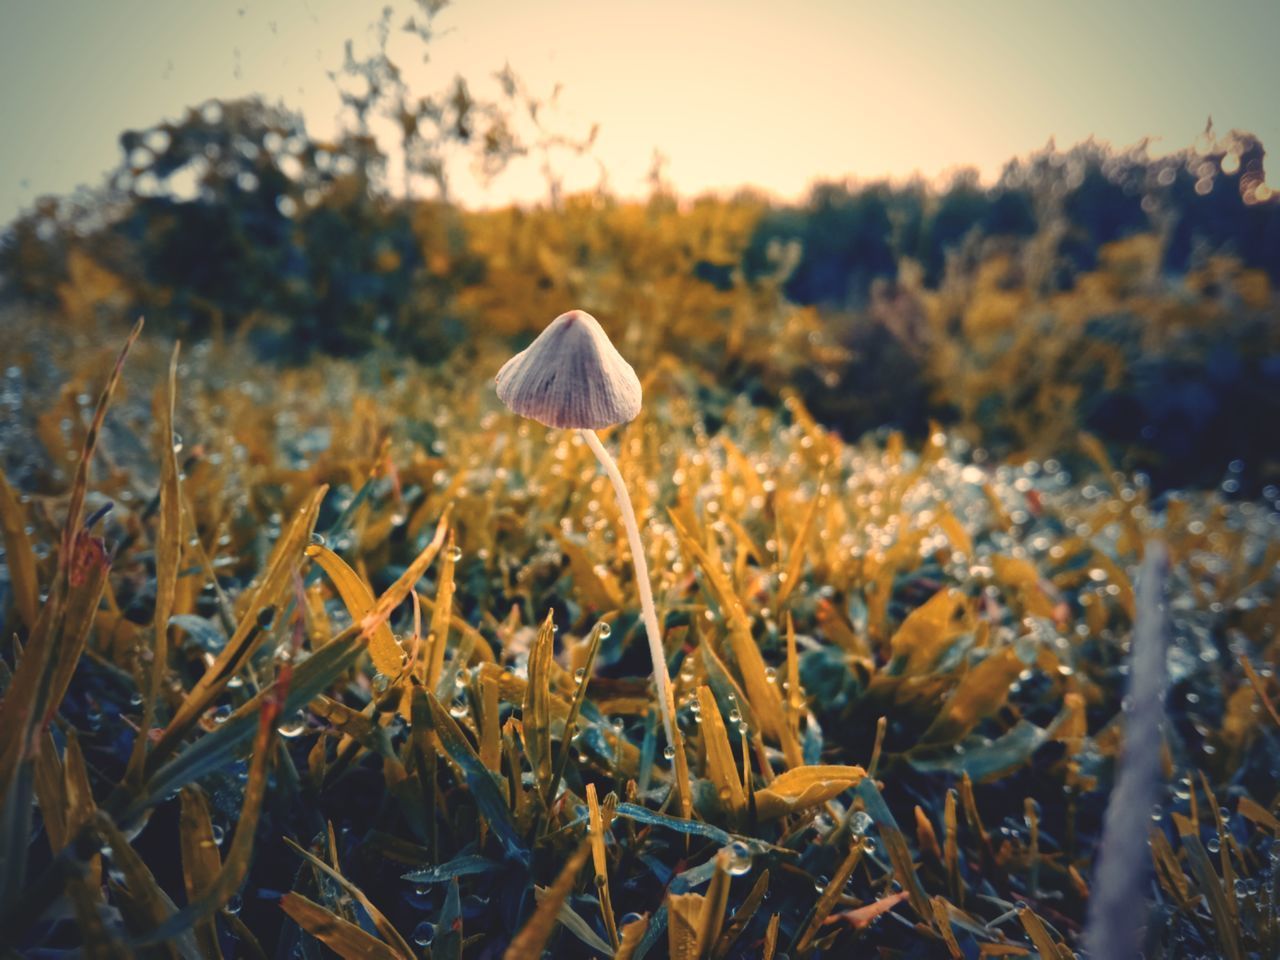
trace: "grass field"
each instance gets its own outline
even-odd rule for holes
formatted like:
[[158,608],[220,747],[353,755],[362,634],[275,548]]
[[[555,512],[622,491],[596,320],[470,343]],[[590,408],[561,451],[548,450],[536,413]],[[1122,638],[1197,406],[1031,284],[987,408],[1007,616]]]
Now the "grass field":
[[[938,425],[919,443],[887,430],[848,442],[815,421],[795,391],[761,407],[668,349],[637,365],[646,398],[638,419],[604,433],[637,508],[676,701],[680,743],[666,743],[614,491],[580,437],[520,419],[499,404],[491,381],[507,352],[483,345],[432,368],[383,353],[288,368],[263,365],[232,341],[177,345],[146,329],[113,375],[124,332],[75,329],[63,339],[12,321],[0,511],[4,534],[3,865],[0,943],[21,955],[164,956],[526,957],[991,956],[1066,956],[1081,949],[1094,883],[1123,891],[1110,905],[1146,931],[1148,955],[1249,957],[1277,950],[1275,597],[1280,521],[1273,502],[1216,491],[1155,493],[1086,438],[1071,460],[1001,457]],[[1135,660],[1147,667],[1127,728],[1147,733],[1148,761],[1125,755],[1125,698]],[[1106,815],[1108,847],[1138,837],[1142,854],[1097,873]]]

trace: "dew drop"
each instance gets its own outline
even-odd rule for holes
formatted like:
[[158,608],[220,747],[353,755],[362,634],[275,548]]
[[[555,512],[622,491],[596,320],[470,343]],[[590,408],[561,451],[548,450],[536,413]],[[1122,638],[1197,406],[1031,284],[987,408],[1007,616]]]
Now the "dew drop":
[[753,860],[753,855],[749,846],[741,841],[735,841],[722,849],[722,854],[725,870],[730,876],[741,876],[750,871]]
[[306,728],[306,715],[300,710],[285,723],[278,726],[277,730],[280,735],[290,739],[295,738],[305,732]]

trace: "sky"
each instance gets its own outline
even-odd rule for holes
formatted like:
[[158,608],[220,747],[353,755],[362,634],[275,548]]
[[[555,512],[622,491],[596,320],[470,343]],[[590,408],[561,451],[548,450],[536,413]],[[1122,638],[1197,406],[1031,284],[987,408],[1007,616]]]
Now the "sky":
[[[1212,116],[1215,131],[1247,130],[1280,151],[1280,3],[1275,0],[1147,0],[1048,2],[1005,0],[866,2],[859,0],[457,0],[438,15],[428,63],[414,59],[406,76],[413,90],[432,93],[461,72],[479,93],[494,92],[491,74],[508,62],[532,91],[546,93],[561,85],[552,124],[570,134],[600,124],[594,162],[561,160],[567,188],[591,188],[604,167],[611,190],[624,195],[643,194],[658,150],[669,182],[684,195],[751,185],[785,199],[800,197],[815,178],[940,178],[972,166],[990,181],[1008,161],[1054,142],[1062,148],[1092,137],[1123,147],[1150,137],[1155,154],[1191,145]],[[312,135],[327,137],[337,129],[341,108],[330,72],[340,65],[346,39],[365,50],[382,0],[0,0],[0,224],[40,197],[98,184],[119,160],[118,133],[174,118],[204,100],[256,94],[302,112]],[[525,161],[486,186],[464,168],[455,172],[455,197],[475,206],[541,200],[547,189],[536,163]]]

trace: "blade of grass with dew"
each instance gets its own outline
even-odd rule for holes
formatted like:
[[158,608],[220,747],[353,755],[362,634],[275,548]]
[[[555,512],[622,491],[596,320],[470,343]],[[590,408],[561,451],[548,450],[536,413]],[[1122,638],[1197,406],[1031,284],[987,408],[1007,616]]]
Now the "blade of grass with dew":
[[475,854],[464,854],[442,864],[409,872],[401,875],[403,879],[422,884],[429,884],[443,882],[459,877],[501,872],[507,868],[504,863]]
[[458,879],[454,879],[447,884],[443,907],[437,917],[436,931],[431,942],[432,960],[462,960],[463,942],[463,919],[461,911],[460,885]]
[[698,937],[698,952],[701,957],[717,942],[724,927],[725,912],[727,908],[731,880],[726,868],[727,851],[721,849],[712,860],[714,870],[709,883],[702,915],[702,921]]
[[0,861],[0,914],[7,913],[21,893],[27,862],[35,776],[33,751],[61,701],[84,647],[99,599],[106,584],[107,561],[101,543],[83,532],[74,539],[78,557],[70,576],[59,575],[58,583],[66,583],[57,597],[43,609],[0,706],[0,730],[6,730],[0,774],[0,849],[12,852]]
[[764,733],[785,746],[783,751],[792,751],[799,758],[799,748],[787,734],[780,697],[775,687],[768,681],[762,655],[751,633],[744,606],[718,568],[698,541],[672,512],[669,516],[680,543],[702,570],[707,583],[729,627],[728,635],[731,649],[749,698]]
[[434,696],[429,691],[426,695],[432,719],[433,728],[445,752],[461,769],[479,812],[499,839],[508,858],[523,863],[528,863],[529,853],[520,838],[502,789],[491,772],[484,765],[454,720]]
[[384,942],[390,945],[403,957],[412,958],[415,954],[384,914],[372,903],[364,892],[336,869],[302,847],[291,838],[285,837],[284,842],[316,869],[334,881],[360,905],[374,925]]
[[760,729],[758,717],[746,695],[704,634],[700,636],[698,644],[708,683],[714,693],[718,703],[737,707],[742,718],[752,730]]
[[560,910],[575,886],[577,877],[591,853],[591,845],[589,840],[584,839],[570,856],[546,895],[537,905],[534,912],[511,942],[503,955],[504,960],[539,960],[557,923]]
[[108,927],[99,908],[99,892],[83,878],[75,876],[67,881],[67,893],[78,928],[84,942],[83,955],[87,960],[133,960],[134,954]]
[[862,858],[863,847],[860,839],[855,837],[847,854],[820,894],[818,899],[807,915],[794,940],[793,952],[803,956],[810,948],[815,937],[843,892],[846,884]]
[[624,802],[618,805],[617,814],[649,825],[662,827],[681,833],[703,837],[724,845],[732,842],[734,838],[729,832],[708,823],[668,816],[631,803]]
[[700,935],[703,928],[703,916],[707,898],[701,894],[669,892],[666,898],[668,943],[668,957],[672,960],[699,960],[701,953]]
[[1243,960],[1236,920],[1221,881],[1199,836],[1198,825],[1175,811],[1173,817],[1189,867],[1198,887],[1198,893],[1204,896],[1224,957],[1228,960]]
[[[1045,926],[1041,918],[1030,908],[1023,907],[1017,910],[1018,918],[1038,952],[1041,958],[1062,958],[1064,948],[1060,948]],[[1066,956],[1071,956],[1070,950],[1066,952]]]
[[[1211,811],[1219,842],[1219,860],[1224,890],[1233,891],[1236,885],[1236,875],[1231,856],[1232,846],[1235,841],[1234,835],[1230,834],[1221,811],[1226,808],[1221,807],[1212,789],[1206,774],[1200,769],[1199,774],[1201,785],[1207,800],[1207,808]],[[1234,898],[1228,897],[1227,904],[1238,921],[1238,909]],[[1243,855],[1237,846],[1236,853],[1243,859]]]
[[145,678],[144,707],[141,729],[135,740],[126,775],[126,782],[135,787],[142,781],[150,732],[155,722],[169,665],[168,634],[182,552],[182,501],[174,439],[174,416],[179,345],[175,344],[170,360],[165,395],[156,397],[153,407],[158,414],[160,477],[158,520],[155,539],[156,577],[153,623],[154,636],[150,671]]
[[936,717],[920,738],[921,744],[942,745],[953,743],[967,734],[983,719],[994,714],[1007,701],[1010,685],[1026,667],[1012,647],[1005,647],[991,653],[962,677]]
[[[748,727],[748,738],[758,758],[762,775],[767,779],[772,779],[773,770],[764,745],[757,716],[747,696],[704,635],[699,632],[699,647],[706,672],[706,679],[722,709],[731,713],[736,709]],[[800,765],[804,758],[798,755],[793,757],[784,750],[784,755],[790,765]],[[797,741],[793,739],[786,742],[794,745]]]
[[406,960],[406,956],[401,954],[357,925],[338,916],[319,904],[291,890],[280,899],[280,908],[299,926],[345,960]]
[[620,943],[613,955],[613,960],[633,960],[647,930],[650,921],[648,917],[642,916],[624,925],[620,933]]
[[1049,732],[1025,720],[1019,720],[1008,732],[991,741],[967,746],[961,754],[946,750],[928,749],[923,753],[909,752],[906,756],[913,769],[928,773],[947,772],[954,774],[967,773],[975,782],[982,783],[1001,778],[1029,762],[1033,754],[1051,738]]
[[0,469],[0,532],[3,536],[6,564],[9,573],[10,589],[18,616],[29,630],[35,626],[39,609],[39,583],[35,555],[26,529],[27,523],[26,511]]
[[56,652],[51,663],[47,690],[42,692],[43,722],[47,723],[61,704],[79,663],[95,621],[110,569],[110,560],[103,541],[93,536],[86,527],[75,538],[64,616],[57,635]]
[[[123,888],[129,904],[125,911],[133,915],[134,922],[148,929],[163,925],[177,913],[177,907],[165,892],[161,889],[150,870],[111,818],[100,812],[95,818],[95,829],[110,847],[110,858],[124,880]],[[203,955],[191,930],[183,927],[165,938],[175,953],[186,960],[199,960]]]
[[[142,793],[130,808],[136,813],[192,782],[220,769],[232,758],[240,754],[251,741],[258,726],[258,715],[272,688],[267,688],[243,705],[212,732],[204,735],[148,777]],[[303,707],[357,663],[366,648],[358,633],[358,626],[353,625],[310,657],[300,662],[294,670],[282,712],[287,716]]]
[[932,907],[926,894],[917,877],[911,855],[902,832],[874,781],[866,777],[858,784],[857,791],[867,812],[874,820],[892,864],[898,881],[908,894],[912,907],[921,919],[928,923],[933,919]]
[[1259,804],[1246,794],[1239,797],[1237,808],[1239,814],[1271,831],[1274,837],[1280,838],[1280,820],[1264,807]]
[[756,813],[759,820],[767,821],[793,814],[828,801],[865,780],[864,768],[852,765],[818,765],[792,768],[778,775],[770,784],[755,791]]
[[1163,830],[1153,827],[1149,832],[1148,836],[1158,881],[1173,902],[1181,909],[1190,914],[1194,913],[1198,897],[1192,898],[1187,879],[1169,840]]
[[553,773],[551,742],[550,694],[552,686],[552,675],[555,626],[553,616],[550,610],[538,631],[528,657],[528,678],[522,712],[522,723],[525,752],[531,768],[537,793],[547,803],[551,799],[548,794]]
[[105,420],[105,416],[112,397],[120,381],[125,361],[131,349],[142,332],[144,321],[139,317],[124,343],[98,400],[91,423],[85,437],[83,452],[79,460],[71,488],[65,524],[63,528],[59,567],[65,569],[69,558],[73,555],[72,546],[80,528],[88,486],[88,476],[91,463]]
[[57,853],[65,846],[71,835],[68,830],[68,804],[63,769],[52,734],[47,729],[42,735],[42,743],[36,752],[33,770],[34,791],[52,852]]
[[963,906],[965,888],[959,865],[958,817],[957,810],[957,792],[953,789],[947,789],[944,808],[944,829],[943,858],[947,873],[950,898],[958,905]]
[[937,592],[927,601],[908,615],[890,639],[890,649],[892,658],[891,671],[909,676],[927,673],[959,636],[972,628],[968,599],[960,591],[948,588]]
[[606,827],[597,798],[595,783],[587,783],[586,790],[588,809],[588,837],[591,847],[597,894],[600,902],[601,916],[613,947],[617,948],[619,941],[609,888],[608,877],[608,865],[605,840]]
[[[431,708],[424,689],[414,682],[410,687],[410,707],[411,729],[409,745],[411,752],[422,808],[420,823],[426,835],[426,846],[432,857],[439,856],[439,812],[437,808],[438,774],[438,759]],[[485,826],[482,820],[478,839],[483,843]],[[506,802],[505,794],[501,799]],[[502,782],[495,777],[495,782]]]
[[783,706],[791,736],[797,743],[800,739],[800,723],[805,711],[805,699],[799,676],[799,660],[793,615],[788,611],[786,618],[786,655],[787,696]]
[[720,709],[709,687],[703,684],[697,691],[698,701],[701,707],[701,730],[706,756],[706,767],[704,771],[714,786],[721,804],[728,811],[735,824],[740,821],[746,810],[746,800]]
[[254,744],[242,805],[233,837],[221,870],[202,896],[195,899],[139,941],[140,945],[155,943],[172,938],[213,914],[237,892],[248,871],[255,844],[255,834],[267,786],[267,766],[276,742],[275,724],[281,712],[279,700],[266,699],[258,712],[258,729]]
[[[576,723],[584,701],[604,634],[605,623],[601,621],[596,624],[588,638],[587,649],[582,668],[582,681],[578,683],[565,720],[564,731],[559,754],[546,798],[548,805],[553,803],[573,749],[573,740]],[[496,696],[493,710],[496,714]]]
[[778,941],[781,915],[775,912],[771,917],[765,932],[761,952],[761,960],[774,960]]
[[[68,844],[72,843],[82,831],[97,815],[97,807],[93,794],[88,769],[80,743],[80,738],[73,728],[66,729],[66,739],[62,765],[63,781],[63,791],[66,798],[66,835]],[[88,875],[101,879],[102,865],[100,860],[96,860]]]
[[961,949],[953,931],[950,913],[950,907],[944,897],[936,896],[930,899],[933,915],[934,926],[939,932],[953,960],[964,960],[964,954]]
[[[193,787],[186,787],[181,791],[180,816],[179,822],[181,857],[184,887],[188,902],[199,898],[214,882],[222,866],[220,852],[214,838],[208,803],[203,791]],[[218,958],[222,956],[215,923],[210,917],[195,924],[194,932],[203,957]]]
[[769,889],[770,873],[767,867],[761,874],[747,895],[738,906],[710,950],[709,957],[713,960],[722,960],[727,957],[735,944],[757,912]]
[[229,681],[267,638],[268,634],[260,622],[267,610],[276,608],[291,587],[292,577],[311,535],[327,486],[321,486],[307,500],[295,515],[289,527],[277,542],[263,574],[231,639],[181,703],[152,751],[148,761],[148,770],[152,770],[170,754],[180,741],[226,687]]
[[[494,774],[501,775],[501,722],[499,692],[496,678],[483,673],[473,678],[473,683],[479,687],[478,701],[480,705],[479,755],[484,766]],[[566,744],[571,737],[569,720],[566,721]],[[571,716],[576,716],[576,712],[571,709]]]
[[826,467],[820,473],[814,493],[788,552],[788,564],[780,583],[775,602],[775,609],[786,610],[786,604],[802,573],[806,546],[812,533],[819,509],[825,499],[822,493],[826,478]]
[[417,582],[425,573],[443,546],[449,529],[450,507],[446,507],[439,520],[432,539],[400,576],[378,599],[373,609],[360,622],[362,630],[366,636],[371,636],[381,625],[386,623],[394,611],[408,596]]
[[[588,921],[572,907],[567,899],[561,906],[556,919],[566,930],[601,957],[611,956],[614,952],[614,948],[597,934]],[[549,889],[534,886],[534,902],[540,902],[551,894]]]
[[[333,584],[354,622],[359,622],[373,610],[375,603],[373,592],[361,577],[337,554],[321,544],[311,544],[306,547],[305,554],[322,568]],[[383,622],[369,634],[369,653],[375,669],[389,679],[399,675],[403,667],[403,653],[389,625]]]
[[654,912],[634,952],[635,960],[643,960],[654,947],[662,940],[667,928],[668,908],[664,901]]
[[436,690],[442,672],[448,640],[455,588],[455,535],[450,531],[445,544],[444,555],[438,576],[438,585],[427,638],[427,652],[422,664],[420,676],[428,690]]
[[326,721],[334,730],[358,740],[369,738],[375,731],[377,723],[374,718],[327,696],[321,695],[314,698],[307,707],[319,719]]

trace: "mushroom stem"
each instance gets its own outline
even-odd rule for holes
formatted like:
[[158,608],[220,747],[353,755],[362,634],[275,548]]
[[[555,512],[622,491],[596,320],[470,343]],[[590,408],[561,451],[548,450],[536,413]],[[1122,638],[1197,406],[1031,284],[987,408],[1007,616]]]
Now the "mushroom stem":
[[608,475],[614,489],[622,516],[634,564],[642,615],[653,664],[653,670],[667,742],[673,747],[677,744],[674,735],[674,705],[659,624],[653,597],[646,558],[634,509],[622,476],[614,460],[593,429],[580,429],[580,433]]

